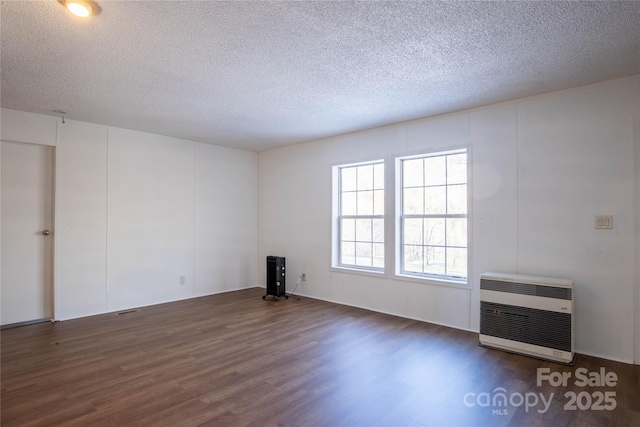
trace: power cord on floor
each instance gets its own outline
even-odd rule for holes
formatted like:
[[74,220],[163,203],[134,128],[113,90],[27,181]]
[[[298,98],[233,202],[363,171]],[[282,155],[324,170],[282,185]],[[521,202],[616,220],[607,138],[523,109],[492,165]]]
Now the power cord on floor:
[[297,299],[297,300],[301,300],[299,299],[301,298],[295,295],[294,294],[301,280],[302,280],[302,276],[299,276],[298,278],[295,286],[294,289],[289,295]]

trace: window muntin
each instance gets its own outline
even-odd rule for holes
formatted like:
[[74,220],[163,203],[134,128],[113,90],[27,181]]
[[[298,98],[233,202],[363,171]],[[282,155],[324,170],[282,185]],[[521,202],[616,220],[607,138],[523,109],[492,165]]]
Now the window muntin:
[[400,202],[400,252],[401,274],[423,277],[430,277],[463,281],[467,280],[467,157],[466,150],[400,159],[401,174]]
[[380,161],[366,164],[343,166],[339,168],[339,203],[338,224],[339,258],[338,265],[344,267],[380,271],[384,270],[385,247],[384,234],[384,214],[385,208],[384,195],[384,163]]

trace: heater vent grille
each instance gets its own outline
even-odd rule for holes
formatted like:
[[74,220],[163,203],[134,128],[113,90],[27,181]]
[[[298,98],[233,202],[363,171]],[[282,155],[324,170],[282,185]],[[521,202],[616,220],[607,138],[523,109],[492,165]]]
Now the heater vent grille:
[[571,314],[500,304],[481,302],[481,329],[483,334],[530,344],[571,352]]

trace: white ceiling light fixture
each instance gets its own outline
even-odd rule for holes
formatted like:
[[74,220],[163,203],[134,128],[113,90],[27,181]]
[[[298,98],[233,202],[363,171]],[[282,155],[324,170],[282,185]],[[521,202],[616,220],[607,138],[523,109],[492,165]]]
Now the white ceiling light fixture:
[[91,15],[95,15],[99,13],[100,9],[95,2],[82,0],[57,0],[73,14],[80,17],[87,17]]
[[90,15],[93,10],[90,4],[83,1],[77,0],[72,1],[66,1],[66,5],[70,12],[77,16],[82,17],[86,17]]

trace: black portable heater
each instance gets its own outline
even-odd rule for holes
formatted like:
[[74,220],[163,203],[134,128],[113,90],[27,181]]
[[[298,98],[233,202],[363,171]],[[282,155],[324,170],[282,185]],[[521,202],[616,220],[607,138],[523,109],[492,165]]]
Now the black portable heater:
[[283,295],[287,300],[286,288],[285,258],[276,256],[266,256],[266,294],[261,298],[265,300],[268,295],[273,295],[275,300],[279,300]]

